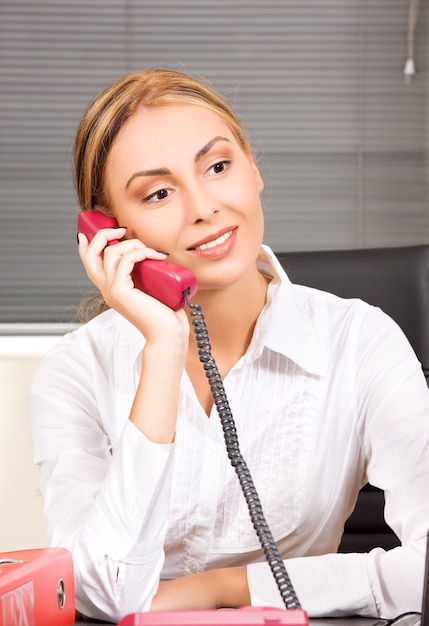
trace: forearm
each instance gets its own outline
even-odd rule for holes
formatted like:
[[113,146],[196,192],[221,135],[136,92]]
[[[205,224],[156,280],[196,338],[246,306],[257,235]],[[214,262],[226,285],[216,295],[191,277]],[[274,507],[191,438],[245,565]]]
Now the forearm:
[[130,414],[130,419],[145,435],[151,442],[168,444],[174,442],[181,380],[187,348],[182,337],[177,337],[172,341],[146,345],[143,351],[142,362],[142,373]]
[[151,605],[151,610],[213,609],[224,608],[237,608],[250,605],[250,596],[247,581],[247,572],[245,567],[233,567],[213,570],[173,580],[161,582]]
[[136,612],[145,612],[150,610],[150,605],[157,588],[164,557],[162,551],[157,552],[144,560],[139,561],[134,558],[132,562],[124,560],[118,562],[110,556],[105,555],[93,545],[79,545],[73,553],[73,558],[76,582],[76,608],[81,614],[94,619],[105,620],[116,623],[126,614]]
[[[45,461],[41,468],[41,483],[52,545],[63,545],[72,551],[76,577],[76,594],[78,607],[84,614],[101,619],[116,619],[121,612],[136,606],[141,610],[148,610],[152,598],[157,588],[163,562],[167,517],[171,494],[171,456],[174,446],[159,446],[148,441],[131,422],[125,426],[101,485],[85,480],[70,480],[69,474],[61,471],[66,462]],[[97,477],[102,471],[102,462],[83,450],[76,450],[74,460],[68,452],[67,462],[79,468],[79,475]]]
[[[419,611],[421,607],[423,582],[424,554],[417,547],[397,548],[386,552],[379,547],[369,553],[330,554],[287,559],[286,566],[293,586],[302,606],[311,618],[359,615],[366,617],[377,617],[388,619],[408,611]],[[268,565],[262,562],[248,565],[248,575],[251,603],[255,606],[270,606],[283,608],[282,600]]]

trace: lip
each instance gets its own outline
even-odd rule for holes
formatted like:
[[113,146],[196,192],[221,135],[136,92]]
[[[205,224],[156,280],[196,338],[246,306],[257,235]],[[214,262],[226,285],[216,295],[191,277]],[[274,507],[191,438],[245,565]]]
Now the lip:
[[238,226],[230,226],[222,229],[196,242],[187,248],[188,251],[194,251],[198,247],[202,245],[206,244],[215,240],[229,232],[236,230]]
[[[238,229],[238,226],[234,226],[226,227],[196,242],[186,250],[196,256],[208,259],[217,259],[223,257],[231,250],[235,243]],[[224,239],[216,245],[202,249],[196,249],[199,247],[214,241],[227,235],[229,233],[231,234],[225,239]]]

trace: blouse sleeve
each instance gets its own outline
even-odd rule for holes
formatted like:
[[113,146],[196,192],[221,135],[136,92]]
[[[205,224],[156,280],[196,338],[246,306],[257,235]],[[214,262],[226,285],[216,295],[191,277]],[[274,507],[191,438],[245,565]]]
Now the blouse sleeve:
[[[426,537],[429,526],[429,393],[421,366],[407,340],[397,325],[379,310],[369,308],[361,328],[356,360],[356,405],[357,427],[366,461],[367,477],[370,483],[384,490],[386,501],[385,516],[388,523],[401,540],[401,546],[388,551],[377,548],[366,554],[331,554],[290,559],[285,563],[293,585],[303,607],[311,617],[357,615],[392,618],[406,611],[421,611]],[[262,563],[248,566],[248,578],[253,604],[282,606],[281,599],[266,565]]]
[[163,550],[171,488],[173,445],[158,445],[150,442],[128,419],[113,448],[104,424],[96,394],[104,393],[108,404],[109,393],[103,386],[96,359],[72,346],[61,344],[44,360],[36,373],[30,393],[30,408],[36,461],[41,467],[41,487],[51,546],[64,546],[73,553],[76,587],[76,608],[83,614],[94,618],[118,621],[125,613],[147,610],[156,591],[164,558]]

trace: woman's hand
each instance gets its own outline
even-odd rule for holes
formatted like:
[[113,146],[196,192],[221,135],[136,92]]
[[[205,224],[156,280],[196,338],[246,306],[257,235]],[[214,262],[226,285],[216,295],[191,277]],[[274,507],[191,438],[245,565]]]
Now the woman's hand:
[[90,243],[84,234],[79,233],[79,255],[90,279],[100,291],[106,303],[120,313],[140,330],[145,336],[148,341],[171,328],[175,332],[185,333],[186,339],[189,332],[189,326],[186,315],[181,311],[177,313],[134,287],[131,273],[136,263],[146,259],[165,260],[167,255],[147,247],[137,239],[123,240],[118,243],[109,246],[109,242],[120,239],[124,236],[126,229],[122,228],[99,229]]
[[189,325],[187,316],[184,310],[176,312],[157,300],[134,287],[131,273],[136,263],[147,259],[164,260],[166,255],[146,247],[137,239],[120,241],[114,245],[108,246],[109,241],[120,239],[126,233],[124,228],[100,229],[89,243],[85,235],[79,233],[79,254],[89,277],[98,288],[107,304],[127,319],[144,335],[146,342],[142,357],[142,371],[129,418],[150,440],[156,443],[170,443],[174,441],[181,379],[188,349]]
[[247,579],[247,567],[235,567],[218,569],[196,574],[173,580],[161,582],[151,605],[151,611],[169,610],[202,609],[237,608],[250,605],[250,597]]

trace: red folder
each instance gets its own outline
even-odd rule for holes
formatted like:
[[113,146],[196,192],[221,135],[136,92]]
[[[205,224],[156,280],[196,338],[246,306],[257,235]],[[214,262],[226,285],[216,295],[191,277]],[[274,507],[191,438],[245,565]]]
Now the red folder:
[[74,581],[71,552],[62,548],[44,548],[0,553],[0,626],[68,626],[74,624],[75,614]]
[[287,610],[283,609],[259,607],[244,607],[236,610],[187,610],[165,611],[129,614],[120,621],[118,626],[261,626],[265,625],[308,626],[309,620],[306,612],[298,609]]

